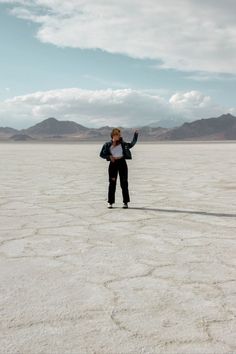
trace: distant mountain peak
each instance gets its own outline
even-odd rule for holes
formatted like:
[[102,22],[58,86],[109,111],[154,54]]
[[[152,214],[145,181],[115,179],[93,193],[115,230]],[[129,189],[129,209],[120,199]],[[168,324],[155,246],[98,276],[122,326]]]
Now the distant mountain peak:
[[58,120],[57,119],[53,117],[50,117],[41,122],[47,122],[45,121],[52,122],[58,122]]
[[0,134],[2,133],[7,135],[8,133],[9,135],[18,133],[18,131],[19,130],[8,127],[0,127]]
[[226,117],[235,118],[235,116],[234,116],[230,113],[225,113],[227,114],[223,114],[219,117]]
[[176,140],[195,139],[197,140],[202,138],[212,140],[226,140],[230,139],[235,140],[236,134],[236,117],[228,113],[229,114],[224,114],[218,117],[203,119],[196,120],[191,122],[186,122],[181,126],[173,129],[169,131],[166,135],[166,139]]
[[34,135],[49,135],[47,136],[56,135],[67,135],[80,133],[88,130],[89,129],[75,122],[71,121],[60,121],[53,117],[49,117],[41,122],[27,129],[24,129],[23,132],[27,134]]

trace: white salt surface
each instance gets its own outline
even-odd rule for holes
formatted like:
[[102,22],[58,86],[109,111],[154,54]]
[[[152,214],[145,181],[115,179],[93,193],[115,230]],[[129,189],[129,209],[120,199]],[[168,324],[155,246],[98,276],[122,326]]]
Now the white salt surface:
[[102,144],[59,145],[27,144],[0,144],[1,167],[0,182],[0,241],[0,295],[1,335],[0,352],[4,354],[135,354],[140,353],[193,354],[223,354],[236,353],[236,178],[236,144],[181,144],[175,144],[137,144],[133,149],[133,160],[128,162],[131,201],[129,210],[122,209],[121,191],[118,184],[116,206],[112,211],[106,208],[108,162],[97,157]]

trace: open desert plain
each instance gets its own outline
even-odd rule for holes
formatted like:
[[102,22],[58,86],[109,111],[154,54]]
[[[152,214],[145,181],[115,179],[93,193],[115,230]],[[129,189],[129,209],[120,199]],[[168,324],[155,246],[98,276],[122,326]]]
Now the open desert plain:
[[236,144],[231,142],[223,143],[172,143],[153,144],[138,143],[132,150],[133,159],[129,162],[129,185],[131,200],[128,210],[122,209],[121,189],[118,182],[114,209],[107,209],[108,163],[99,157],[101,144],[64,144],[6,143],[0,145],[1,172],[0,177],[0,318],[1,338],[0,353],[5,354],[168,354],[236,354],[236,270]]

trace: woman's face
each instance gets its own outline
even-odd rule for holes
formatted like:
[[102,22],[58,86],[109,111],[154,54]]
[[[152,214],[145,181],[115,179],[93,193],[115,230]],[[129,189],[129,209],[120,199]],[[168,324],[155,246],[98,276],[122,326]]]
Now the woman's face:
[[114,134],[112,138],[113,142],[116,142],[120,140],[120,135],[121,137],[120,133],[115,133],[117,134]]

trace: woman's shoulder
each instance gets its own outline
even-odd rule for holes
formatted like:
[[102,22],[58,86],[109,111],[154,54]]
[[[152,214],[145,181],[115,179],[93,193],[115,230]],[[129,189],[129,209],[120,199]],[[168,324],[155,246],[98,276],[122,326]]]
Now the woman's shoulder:
[[122,139],[121,141],[121,145],[127,145],[128,143]]
[[112,142],[111,144],[111,141],[108,141],[103,144],[104,147],[108,147],[111,146]]

